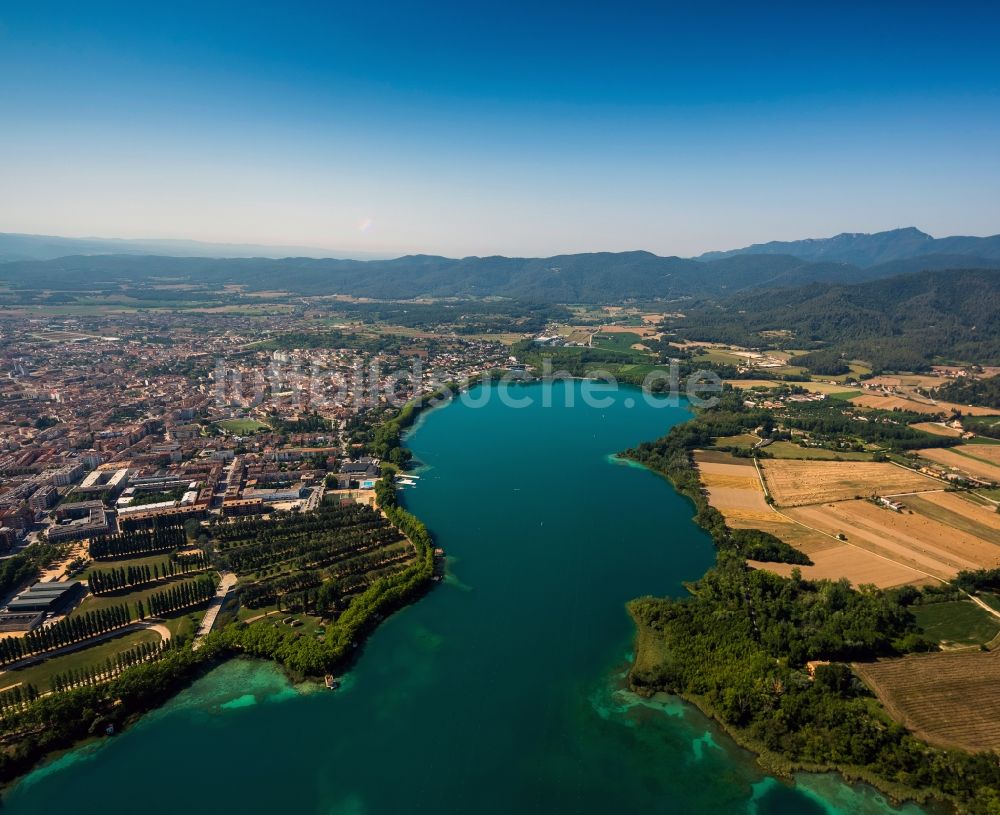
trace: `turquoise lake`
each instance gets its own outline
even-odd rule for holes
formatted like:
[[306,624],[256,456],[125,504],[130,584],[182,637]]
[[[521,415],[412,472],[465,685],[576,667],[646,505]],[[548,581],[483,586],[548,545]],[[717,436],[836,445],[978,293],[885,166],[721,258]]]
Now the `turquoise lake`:
[[656,474],[614,461],[613,453],[658,436],[690,415],[683,407],[653,407],[635,390],[618,391],[611,406],[588,407],[581,397],[585,382],[521,385],[515,393],[534,402],[523,409],[504,405],[491,387],[472,390],[482,407],[456,402],[423,415],[407,442],[421,463],[418,485],[403,492],[407,506],[423,519],[449,557],[449,577],[419,602],[388,619],[371,638],[337,693],[311,686],[295,688],[271,665],[237,659],[217,669],[125,733],[69,753],[30,775],[7,794],[4,807],[10,813],[302,812],[329,815],[400,815],[404,813],[683,813],[687,815],[921,812],[915,806],[896,811],[871,789],[850,787],[834,776],[800,776],[794,786],[769,778],[708,719],[674,698],[641,701],[622,689],[633,634],[624,603],[641,594],[682,594],[682,581],[696,579],[714,560],[710,539],[691,522],[692,506]]

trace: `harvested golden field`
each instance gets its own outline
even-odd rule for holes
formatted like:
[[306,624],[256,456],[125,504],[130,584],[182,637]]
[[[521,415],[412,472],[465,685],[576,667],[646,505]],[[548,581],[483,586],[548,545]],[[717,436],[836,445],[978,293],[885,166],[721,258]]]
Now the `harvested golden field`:
[[850,499],[856,496],[889,495],[940,488],[940,482],[920,474],[889,463],[871,462],[845,462],[814,460],[768,459],[761,462],[768,488],[778,506],[797,506]]
[[648,326],[624,326],[607,325],[601,326],[598,333],[605,333],[609,334],[620,333],[633,333],[638,335],[642,338],[654,337],[661,333],[655,328],[651,328]]
[[791,564],[748,562],[751,567],[766,570],[788,578],[794,568],[798,568],[804,578],[812,580],[828,579],[835,580],[846,578],[855,586],[872,584],[884,589],[907,585],[919,585],[938,582],[921,572],[882,556],[823,536],[816,536],[826,541],[824,546],[814,546],[811,550],[804,549],[814,564],[810,566],[795,566]]
[[783,383],[775,380],[759,379],[726,379],[723,383],[738,389],[746,390],[758,387],[771,389],[776,388]]
[[861,407],[885,410],[897,409],[932,415],[951,412],[957,410],[967,415],[992,415],[996,413],[993,409],[964,406],[946,402],[937,402],[933,403],[916,400],[897,395],[883,395],[875,393],[868,393],[850,399],[851,403]]
[[[805,381],[803,382],[795,382],[794,385],[814,393],[830,394],[834,393],[859,392],[857,388],[846,386],[842,383],[825,381]],[[788,383],[773,380],[759,379],[728,379],[723,382],[737,389],[749,389],[759,387],[774,388]]]
[[881,375],[873,377],[866,382],[872,386],[886,388],[911,388],[918,387],[932,390],[950,382],[952,377],[921,374],[892,374],[888,375]]
[[905,500],[906,507],[919,514],[936,520],[952,528],[964,531],[1000,546],[1000,515],[992,505],[985,506],[968,499],[963,493],[929,492],[914,496],[908,496]]
[[729,524],[738,528],[753,526],[755,521],[767,519],[776,514],[766,503],[756,470],[752,463],[745,459],[737,459],[729,454],[712,451],[698,451],[695,455],[701,481],[707,491],[710,504],[721,512]]
[[921,422],[911,425],[913,428],[936,435],[947,437],[956,438],[962,436],[962,431],[948,426],[938,422],[931,422]]
[[[882,588],[936,582],[923,570],[899,561],[898,556],[834,539],[835,532],[817,526],[814,530],[786,512],[778,512],[766,503],[756,470],[751,461],[734,457],[730,454],[712,450],[695,452],[695,459],[711,505],[720,511],[730,527],[759,529],[774,535],[808,555],[813,561],[813,565],[800,567],[804,577],[811,579],[848,579],[853,585],[874,584]],[[778,563],[759,563],[750,561],[750,566],[788,577],[794,566]],[[886,510],[879,510],[888,515],[895,515]]]
[[970,448],[978,447],[982,445],[961,445],[954,449],[943,448],[933,448],[923,449],[918,452],[921,457],[976,478],[1000,482],[1000,466],[994,465],[980,458],[974,458],[974,450],[969,454],[964,454]]
[[932,518],[913,512],[898,513],[866,501],[843,501],[835,503],[798,507],[784,511],[788,516],[801,523],[831,535],[844,534],[848,543],[935,577],[949,580],[962,570],[990,569],[1000,566],[1000,547],[968,532],[950,527]]
[[892,716],[922,739],[936,745],[975,751],[1000,749],[1000,651],[964,651],[914,655],[903,658],[852,665],[853,669],[873,691]]
[[961,451],[965,454],[995,465],[1000,466],[1000,444],[969,444],[960,446]]

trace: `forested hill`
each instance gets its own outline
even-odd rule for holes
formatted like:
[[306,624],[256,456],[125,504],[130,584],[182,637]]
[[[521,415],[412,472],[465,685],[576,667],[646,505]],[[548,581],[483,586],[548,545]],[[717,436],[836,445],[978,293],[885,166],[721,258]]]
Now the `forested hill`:
[[235,283],[250,291],[279,289],[298,295],[342,294],[383,299],[407,299],[419,297],[504,297],[544,303],[618,303],[626,301],[675,301],[722,297],[746,290],[798,286],[814,282],[852,283],[923,268],[921,259],[865,269],[845,263],[811,262],[785,255],[737,256],[707,262],[640,252],[574,254],[543,258],[473,257],[458,259],[421,255],[382,260],[232,258],[228,259],[129,255],[81,255],[42,261],[20,261],[0,264],[0,282],[15,291],[73,293],[129,290],[132,295],[166,283],[184,283],[215,291]]
[[[791,255],[808,261],[846,263],[862,267],[867,267],[931,255],[964,256],[978,261],[958,264],[967,268],[981,266],[979,260],[1000,260],[1000,234],[988,237],[955,236],[937,239],[913,227],[874,233],[844,233],[830,238],[789,241],[775,241],[724,252],[708,252],[698,259],[707,261],[729,257],[753,255]],[[901,271],[913,271],[909,268]]]
[[[823,348],[809,361],[815,373],[834,373],[837,359],[865,359],[879,369],[920,370],[938,358],[1000,365],[1000,270],[936,270],[851,285],[821,283],[790,289],[745,293],[739,297],[688,310],[675,327],[686,339],[722,341],[758,347],[767,339],[790,348]],[[778,337],[761,332],[787,332]]]
[[961,404],[981,406],[1000,410],[1000,375],[982,379],[969,377],[958,378],[935,390],[933,394],[936,398]]

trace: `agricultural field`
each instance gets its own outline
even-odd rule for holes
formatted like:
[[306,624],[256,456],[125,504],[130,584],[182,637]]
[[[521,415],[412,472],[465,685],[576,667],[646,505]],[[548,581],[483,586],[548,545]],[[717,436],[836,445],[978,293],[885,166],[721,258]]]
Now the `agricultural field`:
[[920,388],[932,390],[951,381],[951,377],[922,374],[884,374],[872,378],[866,381],[873,387],[888,388],[901,388],[905,389]]
[[730,527],[759,529],[774,535],[808,555],[813,562],[812,566],[794,566],[790,564],[749,562],[752,567],[761,568],[786,577],[797,567],[806,579],[848,579],[853,585],[872,584],[884,589],[909,584],[937,583],[925,573],[883,555],[835,538],[835,533],[818,531],[800,523],[785,512],[778,512],[767,504],[753,462],[717,451],[699,451],[694,455],[701,479],[706,488],[710,503],[722,513]]
[[800,523],[830,535],[845,537],[847,543],[887,558],[930,576],[945,580],[953,578],[959,571],[1000,568],[1000,547],[989,541],[909,510],[906,497],[903,501],[908,510],[896,512],[866,500],[843,501],[790,508],[783,512]]
[[949,601],[914,605],[910,609],[927,637],[937,642],[943,649],[984,645],[994,639],[1000,631],[1000,619],[970,600]]
[[[591,336],[594,332],[594,328],[588,326],[560,325],[557,330],[558,335],[568,342],[588,344]],[[517,337],[522,335],[513,335]]]
[[995,506],[977,502],[965,493],[943,492],[928,492],[920,495],[908,496],[905,500],[906,507],[919,514],[937,521],[951,528],[971,534],[1000,546],[1000,517]]
[[975,445],[963,445],[955,450],[960,453],[1000,467],[1000,445],[992,444],[979,444]]
[[913,424],[910,426],[916,429],[936,435],[953,438],[957,438],[962,435],[962,431],[948,426],[939,422],[926,421]]
[[774,389],[785,383],[774,380],[762,379],[728,379],[723,380],[724,384],[728,385],[736,389],[745,390],[750,390],[759,388],[766,389]]
[[701,349],[701,353],[694,357],[692,361],[696,363],[703,362],[708,362],[732,365],[741,365],[746,363],[746,358],[737,352],[720,347],[711,347],[705,344],[698,344]]
[[969,650],[916,655],[870,663],[856,663],[851,667],[873,691],[892,716],[922,739],[939,746],[976,751],[1000,749],[1000,651]]
[[890,463],[870,462],[849,462],[766,459],[761,462],[768,488],[778,506],[790,507],[851,499],[857,496],[867,497],[876,493],[882,496],[942,488],[939,481]]
[[861,391],[848,389],[842,383],[826,381],[784,382],[762,379],[726,379],[724,383],[743,390],[761,388],[773,389],[783,385],[789,385],[802,388],[813,393],[820,393],[829,395],[840,394],[860,395]]
[[931,448],[918,451],[919,455],[923,458],[972,477],[1000,483],[1000,464],[993,464],[978,451],[987,451],[988,456],[995,448],[991,445],[961,445],[954,448]]
[[753,447],[760,442],[760,438],[752,433],[745,433],[737,435],[721,437],[715,438],[715,446],[721,448],[737,447],[743,449],[748,449]]
[[600,333],[593,335],[591,342],[593,347],[619,351],[626,351],[635,350],[635,346],[640,345],[642,339],[639,334],[629,331],[619,331],[611,333]]
[[637,324],[625,326],[609,325],[602,326],[599,330],[599,334],[595,336],[595,339],[601,335],[610,334],[635,335],[638,340],[654,337],[660,333],[657,329],[643,325]]
[[709,461],[703,454],[697,461],[701,479],[707,490],[710,503],[722,512],[728,520],[750,522],[762,517],[766,518],[774,513],[766,503],[756,470],[751,461],[733,457],[731,462],[724,460]]
[[767,454],[778,459],[834,460],[839,461],[871,461],[873,453],[867,452],[839,451],[816,447],[803,447],[793,442],[787,441],[776,441],[764,448]]
[[898,395],[884,395],[876,393],[865,393],[850,400],[855,406],[885,410],[892,410],[896,409],[929,415],[948,414],[958,411],[965,415],[989,415],[995,413],[993,409],[965,406],[947,402],[934,402],[917,400]]
[[[938,581],[917,570],[891,559],[847,543],[805,530],[807,534],[813,534],[815,543],[803,545],[796,542],[794,537],[787,537],[781,530],[768,530],[805,552],[814,563],[808,566],[797,566],[781,563],[749,563],[756,568],[762,568],[784,577],[789,577],[794,569],[798,568],[803,578],[811,580],[838,580],[844,578],[851,582],[855,587],[870,584],[885,589],[909,585],[938,585]],[[804,530],[805,528],[793,524],[789,530]]]

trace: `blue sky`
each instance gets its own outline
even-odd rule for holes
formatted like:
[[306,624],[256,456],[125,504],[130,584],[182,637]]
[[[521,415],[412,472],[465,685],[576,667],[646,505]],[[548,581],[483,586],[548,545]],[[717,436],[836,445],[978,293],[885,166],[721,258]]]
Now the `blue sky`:
[[322,246],[345,252],[539,255],[570,251],[643,249],[680,256],[756,242],[915,225],[935,235],[1000,233],[1000,77],[995,40],[1000,14],[986,3],[819,4],[486,3],[57,3],[0,1],[0,231],[123,237],[170,237]]

